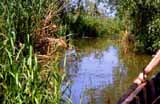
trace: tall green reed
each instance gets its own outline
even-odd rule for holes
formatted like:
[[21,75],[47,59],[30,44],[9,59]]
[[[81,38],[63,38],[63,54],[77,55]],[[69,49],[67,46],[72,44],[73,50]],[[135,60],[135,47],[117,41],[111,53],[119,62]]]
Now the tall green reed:
[[61,100],[61,83],[63,79],[62,75],[59,73],[58,66],[58,61],[54,61],[52,65],[53,70],[51,70],[45,73],[46,77],[41,76],[42,69],[41,69],[37,59],[36,54],[34,54],[32,44],[31,35],[34,29],[40,25],[39,21],[44,18],[48,10],[52,11],[55,9],[52,5],[57,1],[55,0],[2,0],[0,4],[0,19],[4,23],[0,22],[0,29],[0,83],[0,89],[2,93],[0,95],[0,99],[1,103],[8,104],[23,104],[21,103],[30,104],[59,104]]

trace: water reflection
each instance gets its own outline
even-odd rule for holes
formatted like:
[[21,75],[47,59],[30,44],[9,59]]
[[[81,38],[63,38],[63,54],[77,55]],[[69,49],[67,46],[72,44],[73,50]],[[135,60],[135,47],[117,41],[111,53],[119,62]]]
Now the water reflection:
[[[122,46],[121,45],[119,41],[112,40],[104,38],[99,38],[93,39],[87,39],[75,40],[75,43],[76,49],[67,51],[67,69],[66,67],[67,76],[64,82],[66,84],[69,80],[71,83],[65,93],[65,95],[72,99],[73,104],[80,104],[80,102],[83,104],[115,104],[117,100],[124,90],[131,84],[133,80],[141,70],[147,63],[149,61],[150,57],[145,55],[136,55],[135,53],[129,52],[127,54],[123,52]],[[62,89],[65,87],[64,85]]]

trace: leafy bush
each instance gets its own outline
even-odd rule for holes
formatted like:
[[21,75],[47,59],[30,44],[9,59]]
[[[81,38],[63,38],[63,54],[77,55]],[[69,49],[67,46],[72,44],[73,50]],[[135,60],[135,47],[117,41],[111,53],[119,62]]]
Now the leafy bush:
[[154,19],[154,20],[149,23],[148,26],[148,34],[149,34],[148,38],[153,42],[152,45],[153,46],[148,47],[148,50],[155,51],[155,50],[160,48],[160,16],[155,18]]
[[[153,52],[160,48],[160,43],[159,45],[160,37],[160,29],[159,24],[160,24],[159,20],[160,18],[160,14],[159,7],[160,9],[160,4],[159,0],[149,0],[145,1],[141,0],[137,1],[129,0],[121,0],[117,3],[119,3],[118,8],[118,10],[119,16],[125,19],[127,25],[134,35],[135,33],[136,38],[136,42],[135,44],[137,48],[137,50],[144,52]],[[124,18],[127,17],[129,18]]]

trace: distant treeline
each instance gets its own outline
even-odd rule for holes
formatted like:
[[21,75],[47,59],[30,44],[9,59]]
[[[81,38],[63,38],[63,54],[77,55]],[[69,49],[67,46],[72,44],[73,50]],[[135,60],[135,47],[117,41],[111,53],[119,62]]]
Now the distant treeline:
[[[160,47],[160,1],[158,0],[98,0],[95,2],[90,2],[88,1],[84,2],[81,0],[76,1],[77,5],[72,7],[71,11],[68,11],[68,13],[72,14],[73,18],[69,20],[66,21],[70,24],[68,25],[71,31],[72,29],[73,34],[76,33],[82,34],[84,35],[89,34],[95,36],[101,36],[103,33],[108,34],[116,34],[112,32],[115,31],[126,31],[126,30],[135,37],[135,42],[136,50],[138,51],[152,53],[150,52],[155,52]],[[103,12],[101,12],[98,8],[98,6],[103,3],[106,5],[102,8],[105,9],[110,9],[110,11],[116,13],[114,17],[111,18],[117,18],[115,19],[109,19],[113,22],[109,23],[109,20],[105,19],[108,21],[101,20],[103,19],[98,20],[99,18],[96,19],[94,18],[104,16]],[[117,25],[117,19],[121,25]],[[77,17],[73,15],[79,15],[76,19],[73,17]],[[107,24],[107,23],[111,25],[104,25],[102,24]],[[68,23],[64,22],[67,24],[68,24]],[[114,26],[114,28],[111,27]],[[88,9],[85,8],[90,8]],[[117,26],[114,25],[116,24]],[[102,27],[100,28],[97,27]]]

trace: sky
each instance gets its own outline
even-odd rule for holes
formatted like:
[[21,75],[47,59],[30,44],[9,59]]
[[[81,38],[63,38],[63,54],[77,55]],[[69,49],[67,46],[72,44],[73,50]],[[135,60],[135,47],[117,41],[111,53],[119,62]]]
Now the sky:
[[[113,17],[115,16],[116,12],[116,10],[115,10],[111,12],[111,10],[110,10],[108,5],[106,4],[108,3],[101,3],[103,2],[99,3],[98,8],[99,12],[100,12],[106,16]],[[76,5],[76,4],[78,0],[71,0],[71,5]],[[92,2],[93,4],[97,1],[95,0],[89,0],[87,1]],[[84,4],[85,6],[85,3],[87,0],[82,0],[82,1]]]

